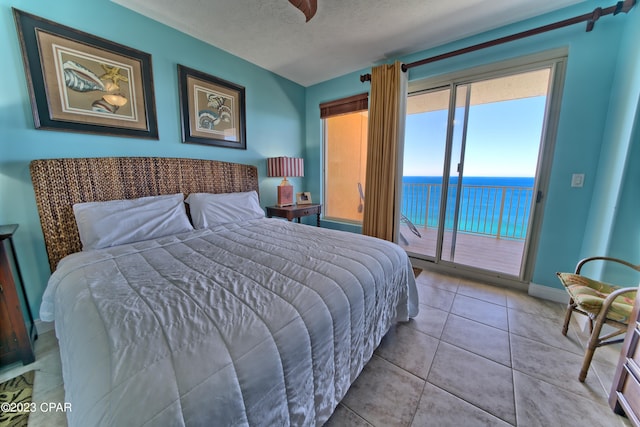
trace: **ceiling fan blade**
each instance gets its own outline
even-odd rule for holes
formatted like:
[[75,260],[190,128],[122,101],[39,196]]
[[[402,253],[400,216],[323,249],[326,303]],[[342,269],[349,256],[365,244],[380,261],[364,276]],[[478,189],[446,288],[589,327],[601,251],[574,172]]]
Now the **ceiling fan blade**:
[[289,0],[290,3],[304,14],[306,18],[307,23],[315,14],[317,10],[317,0]]

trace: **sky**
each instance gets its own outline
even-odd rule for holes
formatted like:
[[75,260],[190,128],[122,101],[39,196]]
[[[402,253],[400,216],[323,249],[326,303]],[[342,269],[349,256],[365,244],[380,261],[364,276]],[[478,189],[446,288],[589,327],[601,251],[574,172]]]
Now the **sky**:
[[[471,106],[469,113],[464,170],[464,176],[529,177],[535,176],[545,108],[546,96],[533,97]],[[447,114],[446,109],[425,113],[408,115],[405,129],[404,166],[404,176],[442,176],[446,138]],[[462,127],[462,111],[460,107],[456,113],[454,142],[455,164],[459,161],[459,144]]]

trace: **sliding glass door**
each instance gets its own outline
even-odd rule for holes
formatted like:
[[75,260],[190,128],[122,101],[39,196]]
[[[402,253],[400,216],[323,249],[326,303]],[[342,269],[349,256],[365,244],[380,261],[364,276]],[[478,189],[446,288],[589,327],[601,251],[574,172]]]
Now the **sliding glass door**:
[[408,250],[429,258],[437,258],[441,216],[441,206],[444,184],[444,169],[448,136],[449,110],[451,91],[449,87],[427,90],[408,98],[405,136],[401,216],[399,243]]
[[412,256],[450,265],[487,271],[496,275],[520,278],[524,276],[526,255],[531,239],[531,232],[535,219],[535,206],[541,186],[539,180],[543,162],[542,149],[550,113],[552,81],[554,62],[489,77],[468,77],[435,87],[428,87],[411,94],[408,99],[404,160],[401,232],[399,242]]

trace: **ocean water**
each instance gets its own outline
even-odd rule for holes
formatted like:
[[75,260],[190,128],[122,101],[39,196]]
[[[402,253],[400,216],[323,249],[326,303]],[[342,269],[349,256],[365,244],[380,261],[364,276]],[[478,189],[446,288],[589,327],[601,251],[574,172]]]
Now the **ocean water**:
[[[445,220],[445,229],[452,230],[457,224],[457,229],[462,232],[485,234],[504,238],[525,239],[532,205],[534,177],[464,177],[462,183],[459,214],[457,219],[454,215],[457,192],[458,177],[451,177],[446,200],[447,206]],[[436,228],[438,224],[440,205],[442,201],[442,178],[430,176],[404,176],[401,211],[415,226]]]

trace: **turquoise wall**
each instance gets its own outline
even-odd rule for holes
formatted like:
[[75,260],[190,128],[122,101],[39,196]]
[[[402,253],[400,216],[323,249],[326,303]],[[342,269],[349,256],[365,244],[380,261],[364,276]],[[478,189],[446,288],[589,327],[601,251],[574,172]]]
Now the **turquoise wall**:
[[[89,3],[78,0],[41,1],[37,0],[0,0],[0,49],[4,62],[0,100],[0,224],[16,223],[20,225],[14,239],[30,303],[37,317],[42,293],[50,274],[28,169],[29,161],[39,158],[106,156],[153,156],[215,159],[256,165],[259,169],[261,201],[263,206],[275,203],[275,188],[280,180],[266,177],[265,157],[277,155],[299,156],[304,154],[305,88],[238,58],[106,0],[94,0]],[[22,59],[11,7],[16,8],[151,54],[159,132],[159,140],[135,139],[34,129]],[[177,64],[181,64],[246,87],[247,150],[242,150],[181,143],[180,113],[178,95]],[[293,186],[301,186],[302,179],[292,179]]]
[[[620,53],[616,70],[613,76],[609,112],[598,167],[597,184],[589,211],[589,217],[585,239],[581,255],[585,256],[596,253],[604,253],[636,263],[640,262],[640,168],[637,162],[640,157],[640,47],[637,42],[640,38],[640,13],[636,6],[630,13],[629,20],[618,43]],[[640,275],[630,274],[631,270],[608,263],[600,266],[603,274],[615,283],[628,284],[640,284]]]
[[[620,172],[612,180],[611,171],[624,170],[631,138],[630,132],[638,105],[638,44],[639,13],[636,6],[631,13],[601,18],[590,33],[585,32],[585,24],[580,24],[409,70],[409,80],[423,79],[557,48],[567,48],[569,53],[555,150],[553,156],[549,190],[546,197],[542,228],[532,282],[554,288],[561,288],[554,272],[571,270],[584,253],[608,253],[608,245],[590,245],[590,236],[607,242],[615,223],[623,234],[627,227],[638,230],[637,212],[620,212],[614,217],[608,208],[602,215],[597,208],[611,191],[615,200],[619,196],[638,198],[638,181],[622,186]],[[307,88],[306,114],[307,164],[314,165],[308,180],[310,191],[321,194],[322,134],[318,108],[318,103],[367,91],[370,85],[360,83],[359,75],[370,71],[363,70]],[[612,2],[589,1],[541,17],[508,26],[457,42],[424,51],[400,59],[406,63],[447,52],[590,12],[597,6],[606,7]],[[572,173],[586,173],[584,188],[570,188]],[[358,230],[352,226],[327,222],[325,226]],[[636,234],[634,252],[628,255],[637,255],[639,241]],[[638,174],[628,173],[628,181]],[[627,249],[619,246],[618,251],[627,253]],[[629,164],[628,168],[634,170],[638,166]]]
[[[632,144],[629,148],[621,194],[616,206],[616,214],[614,218],[613,230],[611,234],[609,255],[627,260],[633,263],[638,263],[640,259],[640,223],[639,219],[640,207],[640,168],[637,163],[637,159],[640,159],[640,107],[636,111],[634,130],[632,138]],[[607,264],[606,276],[614,283],[629,285],[640,283],[640,274],[630,274],[630,269],[623,267],[619,267],[615,264]],[[631,159],[636,160],[635,166]]]

